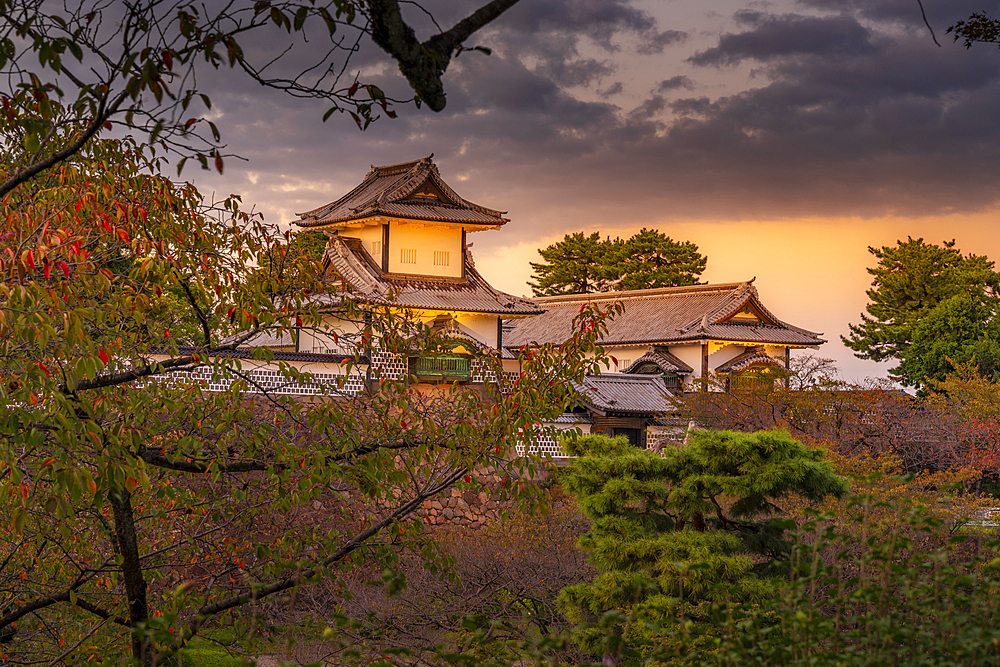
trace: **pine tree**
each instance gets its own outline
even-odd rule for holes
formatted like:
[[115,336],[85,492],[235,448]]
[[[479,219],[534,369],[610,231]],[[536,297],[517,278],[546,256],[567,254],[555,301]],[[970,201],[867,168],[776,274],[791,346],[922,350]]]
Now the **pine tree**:
[[535,296],[549,296],[598,292],[614,290],[629,290],[697,284],[699,276],[706,267],[707,259],[699,253],[697,245],[689,242],[677,242],[659,231],[643,229],[627,240],[606,238],[602,242],[599,231],[587,236],[582,233],[567,234],[564,239],[538,251],[544,261],[540,263],[531,263],[535,279],[529,283]]
[[867,292],[870,302],[858,325],[850,325],[850,335],[841,339],[859,358],[880,361],[893,358],[901,363],[889,372],[908,386],[924,386],[928,378],[941,379],[954,368],[950,360],[963,363],[976,358],[984,373],[991,375],[1000,361],[1000,352],[995,343],[1000,325],[995,322],[1000,302],[1000,275],[994,269],[994,263],[985,257],[971,254],[964,256],[952,241],[937,245],[908,237],[906,242],[898,241],[896,247],[868,248],[879,261],[877,266],[867,270],[873,276],[872,287]]
[[582,233],[567,234],[563,240],[538,251],[545,263],[530,263],[537,280],[529,283],[535,296],[551,296],[605,291],[610,286],[604,275],[608,257],[608,241],[601,241],[599,232],[586,236]]
[[560,609],[575,626],[574,638],[587,652],[614,654],[618,645],[656,642],[655,625],[689,621],[693,637],[711,632],[712,605],[722,604],[738,611],[740,605],[765,603],[778,593],[778,564],[790,551],[776,501],[792,493],[816,502],[829,495],[841,496],[848,488],[819,450],[810,450],[784,432],[743,433],[698,431],[691,435],[689,444],[659,453],[636,449],[623,438],[590,436],[566,442],[567,452],[576,457],[563,477],[564,488],[574,496],[593,526],[578,542],[599,572],[593,582],[567,587],[559,596]]
[[615,290],[631,290],[664,287],[694,285],[706,267],[707,259],[698,252],[698,246],[690,242],[677,242],[659,231],[643,229],[610,253],[614,262],[609,268],[609,272],[616,277]]

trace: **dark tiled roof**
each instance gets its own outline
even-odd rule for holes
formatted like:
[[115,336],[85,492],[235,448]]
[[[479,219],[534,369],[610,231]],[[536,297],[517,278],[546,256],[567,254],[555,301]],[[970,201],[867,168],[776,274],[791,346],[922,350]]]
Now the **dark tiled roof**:
[[558,424],[593,424],[593,420],[587,413],[563,413],[554,419],[551,423]]
[[652,375],[607,374],[584,376],[582,383],[574,383],[575,388],[583,395],[586,404],[601,411],[620,414],[643,414],[650,415],[674,410],[675,406],[668,400],[669,391],[661,377]]
[[661,369],[661,373],[691,373],[695,371],[691,366],[669,352],[667,349],[659,347],[651,347],[648,352],[631,364],[624,372],[627,373],[635,373],[637,368],[647,363],[654,363]]
[[[571,335],[573,319],[580,313],[581,307],[589,303],[605,307],[620,301],[625,311],[608,323],[608,331],[602,340],[604,344],[663,344],[707,339],[745,343],[811,346],[826,342],[820,335],[780,321],[764,307],[752,282],[745,282],[539,298],[535,301],[546,310],[545,315],[517,322],[514,329],[505,336],[505,345],[516,347],[531,343],[561,342]],[[758,319],[733,317],[749,308]]]
[[[504,212],[487,208],[464,199],[443,181],[430,156],[421,160],[382,167],[373,167],[359,185],[336,201],[308,212],[299,214],[301,219],[295,223],[302,227],[314,227],[334,225],[379,215],[409,219],[461,223],[478,227],[493,228],[507,223]],[[434,191],[438,198],[420,197],[417,193],[426,189]]]
[[[451,312],[458,311],[497,314],[502,317],[532,315],[543,312],[541,308],[530,300],[512,296],[494,289],[478,274],[470,258],[466,259],[465,278],[427,277],[383,273],[357,239],[333,236],[327,246],[325,257],[330,269],[348,283],[349,289],[345,296],[362,303]],[[339,302],[339,296],[318,297],[321,304],[324,299],[332,303]]]
[[[271,358],[276,361],[292,361],[322,363],[344,363],[351,362],[365,364],[369,363],[369,359],[365,356],[321,354],[305,352],[271,351]],[[182,354],[188,354],[196,352],[200,352],[208,357],[246,359],[254,359],[254,350],[261,346],[257,346],[253,348],[241,347],[235,350],[216,350],[204,351],[200,348],[183,346],[178,348],[178,352]]]
[[743,353],[725,363],[721,364],[716,370],[723,373],[743,370],[751,365],[760,363],[773,365],[784,368],[782,361],[768,355],[763,350],[758,348],[754,348]]

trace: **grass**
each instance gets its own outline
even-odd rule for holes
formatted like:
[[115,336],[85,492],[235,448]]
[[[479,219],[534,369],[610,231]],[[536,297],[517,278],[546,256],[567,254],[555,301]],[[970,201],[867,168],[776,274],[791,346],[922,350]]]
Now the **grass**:
[[232,654],[223,647],[219,643],[196,636],[187,646],[178,652],[178,667],[244,667],[249,664],[247,660],[241,656]]

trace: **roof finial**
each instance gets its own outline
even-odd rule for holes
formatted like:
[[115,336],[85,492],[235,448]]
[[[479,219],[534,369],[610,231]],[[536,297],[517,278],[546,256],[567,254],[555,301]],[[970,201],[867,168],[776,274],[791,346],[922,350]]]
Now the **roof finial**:
[[708,313],[704,313],[699,330],[703,332],[707,332],[708,326],[709,325],[708,320]]

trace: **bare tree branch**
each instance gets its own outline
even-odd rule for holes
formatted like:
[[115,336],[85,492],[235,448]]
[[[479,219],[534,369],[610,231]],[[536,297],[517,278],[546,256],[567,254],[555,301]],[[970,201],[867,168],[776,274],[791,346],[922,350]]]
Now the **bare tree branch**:
[[441,111],[447,103],[441,79],[454,53],[469,36],[495,19],[519,0],[493,0],[443,33],[438,34],[421,43],[417,39],[414,31],[402,18],[398,0],[369,0],[371,19],[372,39],[399,63],[400,70],[422,100],[434,111]]

